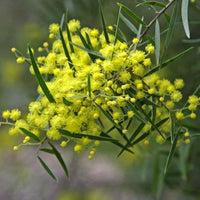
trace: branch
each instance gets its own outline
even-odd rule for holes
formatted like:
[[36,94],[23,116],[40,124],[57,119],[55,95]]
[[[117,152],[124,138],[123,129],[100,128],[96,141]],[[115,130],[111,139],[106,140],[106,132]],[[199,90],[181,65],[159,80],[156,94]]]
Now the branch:
[[139,39],[140,39],[145,36],[148,31],[150,28],[155,22],[168,8],[176,1],[179,1],[177,0],[170,0],[168,4],[162,9],[158,12],[155,18],[149,23],[144,31],[140,36]]

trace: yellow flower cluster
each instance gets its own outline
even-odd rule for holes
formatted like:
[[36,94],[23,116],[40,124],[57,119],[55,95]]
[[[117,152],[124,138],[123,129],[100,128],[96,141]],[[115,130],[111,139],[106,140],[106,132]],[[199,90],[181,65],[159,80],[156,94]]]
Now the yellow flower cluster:
[[[173,83],[166,79],[162,79],[155,73],[145,76],[152,68],[151,58],[147,57],[155,51],[153,44],[148,44],[144,50],[135,50],[131,48],[124,42],[115,39],[114,35],[108,33],[109,43],[107,42],[103,33],[99,33],[98,29],[80,28],[80,22],[76,20],[71,20],[68,24],[70,34],[70,38],[66,31],[62,31],[63,36],[69,53],[69,57],[67,57],[63,47],[62,40],[56,37],[59,33],[59,28],[58,24],[52,24],[49,28],[50,33],[49,38],[55,38],[51,49],[49,44],[45,42],[42,47],[38,47],[38,52],[47,51],[47,55],[38,56],[36,60],[40,73],[46,77],[46,84],[56,103],[50,102],[39,85],[38,89],[39,97],[36,101],[30,103],[29,108],[29,112],[25,119],[18,119],[21,113],[16,110],[3,112],[3,118],[8,119],[17,120],[14,127],[10,129],[11,136],[19,132],[23,132],[19,128],[25,128],[34,134],[40,137],[46,137],[53,140],[61,140],[61,146],[65,147],[70,140],[75,141],[74,151],[81,152],[86,148],[90,148],[89,160],[97,152],[95,147],[100,144],[98,140],[94,142],[86,136],[101,136],[103,130],[102,125],[103,121],[100,119],[109,119],[123,136],[125,139],[128,134],[133,133],[136,127],[130,126],[130,123],[136,125],[140,123],[140,114],[145,113],[152,113],[153,108],[156,114],[152,116],[152,120],[145,124],[141,132],[141,134],[150,132],[150,136],[156,134],[155,140],[159,143],[164,143],[164,135],[169,136],[170,128],[169,112],[174,113],[174,117],[178,120],[185,118],[184,113],[187,110],[191,111],[189,117],[193,118],[197,117],[194,112],[199,104],[199,98],[193,95],[189,97],[188,106],[182,109],[176,110],[176,105],[182,98],[181,90],[184,85],[183,79],[176,79]],[[85,136],[80,138],[69,137],[61,133],[60,128],[72,134],[84,134]],[[168,120],[159,127],[162,137],[158,132],[153,125],[168,117]],[[90,51],[84,50],[85,46],[83,41],[87,41]],[[20,57],[16,61],[21,64],[24,59]],[[134,45],[138,44],[139,39],[133,39]],[[30,138],[25,137],[23,143],[27,143]],[[34,75],[33,66],[30,66],[30,72]],[[149,144],[147,138],[144,143]]]

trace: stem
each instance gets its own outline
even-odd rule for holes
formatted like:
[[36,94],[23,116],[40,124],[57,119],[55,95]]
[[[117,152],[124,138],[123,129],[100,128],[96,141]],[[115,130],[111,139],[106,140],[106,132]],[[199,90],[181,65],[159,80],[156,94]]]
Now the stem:
[[176,1],[179,1],[177,0],[170,0],[168,4],[162,9],[158,12],[155,18],[151,21],[150,22],[147,26],[143,33],[141,34],[139,38],[142,39],[140,38],[144,37],[149,30],[150,28],[155,22],[168,8]]

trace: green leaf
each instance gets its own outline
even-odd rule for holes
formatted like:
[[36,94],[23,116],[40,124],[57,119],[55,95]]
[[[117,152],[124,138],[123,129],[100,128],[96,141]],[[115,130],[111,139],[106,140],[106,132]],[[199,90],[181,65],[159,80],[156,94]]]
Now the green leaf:
[[90,74],[88,74],[88,90],[89,96],[91,99],[91,81]]
[[[117,36],[117,40],[119,40],[121,42],[126,42],[126,40],[127,39],[123,38],[123,36],[118,33]],[[115,35],[115,31],[111,30],[108,30],[108,34],[109,33],[113,35]]]
[[40,148],[39,150],[50,154],[54,154],[53,150],[46,148]]
[[69,176],[67,168],[64,161],[63,160],[60,154],[52,143],[48,141],[49,145],[51,146],[54,153],[61,165],[67,177],[69,178]]
[[42,159],[42,157],[41,159],[38,155],[37,157],[39,160],[41,164],[48,174],[56,181],[57,181],[57,179],[53,173]]
[[39,137],[34,134],[28,130],[24,128],[20,128],[21,131],[34,140],[38,142],[40,142],[40,141]]
[[165,6],[165,4],[159,2],[153,1],[146,1],[144,2],[143,2],[139,4],[136,5],[136,7],[147,4],[147,5],[151,5],[164,8]]
[[115,32],[114,45],[116,44],[117,40],[118,31],[119,27],[120,18],[121,10],[121,6],[119,9],[117,21],[117,24]]
[[132,102],[127,101],[127,104],[130,109],[135,113],[135,117],[140,121],[144,123],[148,123],[147,122],[137,110],[135,107],[136,106],[131,103]]
[[132,146],[140,142],[146,138],[149,134],[149,132],[143,134],[134,141],[133,142],[132,144],[131,142],[131,146]]
[[127,104],[130,109],[135,113],[135,117],[140,121],[144,123],[148,123],[147,122],[141,115],[135,107],[136,106],[131,103],[132,102],[127,101]]
[[77,30],[77,32],[83,44],[86,49],[90,49],[90,46],[88,44],[80,31],[81,30]]
[[69,101],[65,98],[63,96],[63,103],[68,106],[72,105],[73,103]]
[[121,19],[133,33],[137,34],[137,32],[138,32],[136,27],[125,17],[121,14],[123,13],[120,13],[120,17]]
[[105,38],[107,43],[110,43],[107,31],[106,27],[103,13],[101,0],[98,1],[99,5],[99,11],[100,13],[102,26]]
[[99,104],[95,103],[95,104],[99,109],[106,117],[116,128],[120,128],[120,126],[114,122],[113,118],[111,117],[109,113],[104,110]]
[[137,135],[138,135],[145,125],[146,124],[142,122],[137,128],[132,135],[129,140],[119,153],[117,157],[119,157],[129,145],[130,145]]
[[192,39],[188,40],[183,40],[184,43],[196,43],[194,44],[199,43],[200,43],[200,39]]
[[[66,22],[66,29],[69,43],[70,42],[73,42],[72,41],[71,36],[68,25]],[[74,52],[74,49],[72,44],[70,43],[69,44],[71,51],[72,52]]]
[[40,86],[42,90],[46,96],[48,100],[52,103],[55,103],[55,100],[51,94],[42,76],[39,71],[38,67],[35,61],[32,51],[30,46],[28,46],[30,58],[31,58],[32,65],[35,73],[35,75]]
[[198,137],[196,138],[200,137],[200,133],[195,133],[197,134],[191,134],[191,137],[195,137],[193,138]]
[[164,173],[165,175],[170,164],[172,159],[175,152],[176,146],[180,132],[180,127],[177,131],[172,144],[171,147],[170,151],[168,155],[164,170]]
[[[124,148],[124,145],[123,145],[117,141],[112,141],[110,142],[121,148]],[[101,135],[105,137],[109,137],[110,139],[110,136],[102,132]],[[124,149],[130,153],[134,153],[134,152],[127,148]]]
[[181,11],[182,20],[185,33],[188,38],[190,38],[190,33],[188,19],[188,10],[189,0],[182,0]]
[[141,114],[142,112],[149,123],[150,121],[151,126],[152,124],[153,129],[154,129],[160,134],[163,139],[165,139],[165,138],[158,128],[152,121],[148,115],[149,114],[144,113],[146,112],[144,111],[139,103],[137,103],[137,107],[141,112]]
[[[64,39],[63,34],[61,29],[59,29],[60,36],[64,51],[65,52],[65,56],[66,56],[69,62],[68,62],[71,69],[73,68],[73,66],[71,58],[67,48],[67,46]],[[70,41],[69,42],[70,44]]]
[[62,16],[60,23],[60,27],[62,31],[63,30],[65,21],[65,12]]
[[117,5],[121,7],[130,17],[133,17],[131,18],[140,24],[145,25],[143,26],[147,26],[137,15],[132,12],[129,8],[124,5],[120,3],[117,3]]
[[175,126],[174,122],[173,117],[171,112],[169,113],[170,119],[170,131],[171,143],[173,143],[174,133],[174,127],[175,129],[174,124]]
[[103,55],[98,52],[94,51],[90,49],[85,48],[74,43],[70,42],[73,46],[75,46],[80,49],[88,53],[88,54],[96,56],[96,58],[101,58],[99,59],[104,60],[106,59],[102,56]]
[[79,138],[87,137],[89,139],[102,141],[117,142],[119,141],[116,139],[114,139],[110,137],[106,137],[91,135],[85,134],[71,133],[68,131],[63,129],[59,129],[59,132],[64,135],[68,137]]
[[152,37],[148,35],[147,38],[152,45],[155,46],[155,41]]
[[181,53],[171,58],[157,66],[152,69],[147,73],[143,76],[145,77],[148,76],[167,66],[174,61],[181,57],[187,53],[194,48],[192,47],[191,47],[187,49]]
[[182,175],[182,179],[186,181],[187,180],[188,170],[188,166],[190,162],[188,162],[190,154],[190,152],[192,145],[190,144],[186,144],[188,145],[183,145],[179,147],[179,162],[180,170]]
[[158,20],[156,20],[155,29],[155,50],[156,64],[158,65],[159,64],[160,52],[160,26]]
[[[170,117],[167,117],[163,119],[159,121],[159,122],[154,125],[159,128],[159,127],[165,123],[169,118]],[[154,128],[151,130],[156,130]]]
[[169,26],[165,41],[164,46],[163,53],[162,51],[161,63],[162,63],[165,57],[167,50],[168,47],[171,39],[174,28],[175,23],[177,16],[177,14],[178,8],[177,3],[174,7],[172,14],[172,15]]
[[89,36],[87,32],[84,34],[86,34],[87,44],[88,42],[89,49],[93,50],[92,44]]
[[166,20],[169,25],[171,18],[165,11],[164,15]]

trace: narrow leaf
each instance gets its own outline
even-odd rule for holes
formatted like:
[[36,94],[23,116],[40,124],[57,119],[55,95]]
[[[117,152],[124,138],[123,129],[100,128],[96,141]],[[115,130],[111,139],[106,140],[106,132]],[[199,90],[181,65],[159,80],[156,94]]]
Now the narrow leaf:
[[73,103],[69,101],[65,98],[63,96],[63,103],[68,106],[72,105]]
[[143,76],[145,77],[148,76],[167,66],[174,61],[181,57],[187,53],[194,48],[192,47],[191,47],[187,49],[181,53],[171,58],[157,66],[152,69],[147,73]]
[[101,0],[97,1],[99,2],[99,11],[100,13],[102,26],[105,38],[107,43],[110,43],[107,31],[106,27],[103,13]]
[[87,137],[89,139],[103,141],[117,142],[119,140],[115,139],[114,139],[110,137],[106,137],[91,135],[86,134],[82,134],[74,133],[74,134],[69,132],[69,131],[63,129],[59,129],[59,132],[64,135],[67,136],[75,138],[80,138]]
[[75,52],[74,51],[73,45],[69,42],[72,42],[71,36],[68,25],[66,22],[66,29],[68,38],[69,44],[71,51],[71,52]]
[[106,117],[116,128],[120,128],[120,126],[114,122],[113,118],[111,117],[109,113],[104,110],[99,104],[95,103],[95,104],[99,109]]
[[88,42],[89,49],[93,50],[92,44],[89,36],[87,32],[84,34],[86,34],[87,44]]
[[136,7],[147,4],[147,5],[151,5],[164,8],[165,6],[165,4],[159,2],[153,1],[146,1],[144,2],[143,2],[139,4],[136,5]]
[[131,142],[131,146],[132,146],[140,142],[146,138],[149,134],[149,132],[142,134],[141,136],[136,139],[132,144]]
[[131,18],[140,24],[144,24],[142,25],[147,26],[137,15],[132,12],[129,8],[124,5],[120,3],[117,3],[117,5],[121,7],[130,17],[133,17]]
[[69,62],[68,62],[71,69],[73,68],[73,66],[71,58],[68,51],[67,46],[64,39],[63,34],[61,29],[59,29],[60,36],[63,47],[65,54],[65,55],[67,58]]
[[133,33],[137,34],[137,29],[127,18],[122,15],[122,13],[120,13],[120,17],[121,19]]
[[156,62],[157,66],[159,64],[160,52],[160,26],[158,20],[156,20],[155,29],[155,50]]
[[65,14],[63,14],[60,22],[60,26],[61,30],[63,30],[65,21]]
[[98,52],[94,51],[90,49],[85,48],[74,43],[70,42],[73,46],[75,46],[80,49],[88,53],[89,54],[96,56],[96,58],[101,58],[99,59],[103,60],[106,59],[102,56],[103,55]]
[[191,39],[189,40],[183,40],[184,43],[200,43],[200,39]]
[[42,76],[39,71],[38,67],[35,61],[35,58],[34,57],[30,46],[28,46],[30,58],[31,58],[32,65],[35,73],[35,75],[40,86],[42,90],[46,96],[48,100],[52,103],[55,103],[55,100],[51,94]]
[[46,148],[40,148],[39,150],[50,154],[54,154],[53,150]]
[[60,154],[52,143],[48,141],[49,145],[51,146],[54,153],[61,165],[67,177],[69,178],[69,176],[67,168],[64,161],[63,160]]
[[150,123],[155,130],[160,134],[163,139],[165,139],[165,138],[158,128],[152,121],[148,115],[148,114],[145,113],[145,112],[139,103],[137,103],[137,107],[141,112],[142,113],[143,113],[145,117],[148,121],[149,123],[150,121]]
[[173,143],[173,142],[174,138],[173,140],[174,136],[174,122],[173,117],[171,112],[169,113],[170,119],[170,131],[171,143]]
[[114,45],[116,44],[118,32],[120,19],[121,10],[121,6],[119,9],[117,21],[117,24],[115,32]]
[[90,74],[88,74],[88,90],[89,96],[91,99],[91,81]]
[[53,179],[57,181],[57,178],[55,176],[46,164],[38,155],[37,157],[39,160],[41,164],[46,171]]
[[189,0],[182,0],[181,11],[182,20],[184,29],[185,31],[186,36],[189,38],[190,38],[190,33],[188,19],[188,10]]
[[[127,39],[123,38],[123,36],[118,33],[117,36],[117,40],[119,40],[121,42],[126,42],[126,40]],[[113,35],[115,35],[115,31],[111,30],[108,30],[108,34],[109,33]]]
[[164,15],[166,20],[169,25],[171,18],[165,11]]
[[136,106],[131,103],[132,102],[127,101],[127,104],[130,109],[135,113],[135,117],[140,121],[144,123],[148,123],[147,122],[141,115],[135,107]]
[[21,131],[31,138],[38,142],[40,142],[40,141],[39,137],[34,134],[28,130],[24,128],[20,128]]
[[178,139],[178,137],[180,133],[180,127],[177,131],[175,136],[174,139],[173,143],[172,143],[170,151],[168,155],[164,170],[165,175],[170,164],[172,159],[175,152],[176,146]]
[[[120,147],[123,148],[124,148],[124,145],[123,145],[117,141],[111,141],[111,143],[115,144],[115,145]],[[109,138],[111,137],[102,132],[101,135],[105,137],[109,137]],[[127,148],[125,148],[125,150],[131,153],[135,153],[134,152]]]
[[163,53],[162,51],[161,63],[162,63],[165,57],[167,50],[168,47],[171,39],[174,28],[175,23],[177,16],[178,7],[177,4],[176,4],[173,10],[172,15],[169,26],[165,41],[164,46]]
[[124,151],[129,145],[130,147],[130,145],[135,138],[140,132],[143,128],[145,124],[145,123],[142,122],[137,128],[132,135],[129,140],[129,142],[127,142],[127,143],[122,149],[119,153],[117,157],[119,157]]

